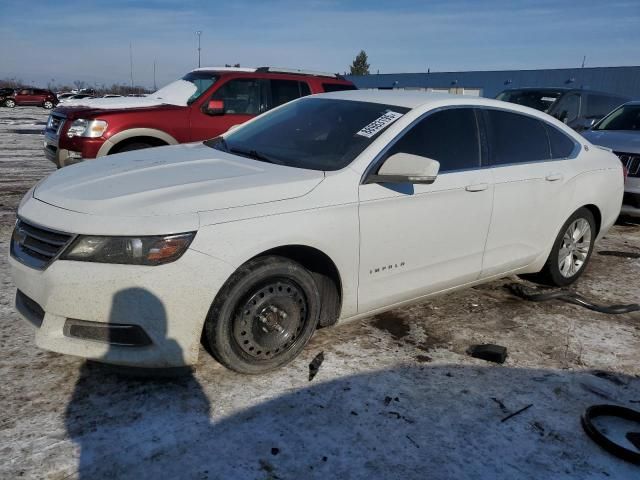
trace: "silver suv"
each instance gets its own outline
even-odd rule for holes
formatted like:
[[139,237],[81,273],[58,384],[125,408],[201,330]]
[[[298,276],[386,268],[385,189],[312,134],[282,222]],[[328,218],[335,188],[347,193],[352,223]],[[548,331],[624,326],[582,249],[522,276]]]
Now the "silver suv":
[[625,104],[613,111],[594,126],[591,130],[583,132],[583,136],[595,144],[611,148],[620,159],[628,172],[625,184],[625,191],[621,213],[633,216],[640,217],[640,101],[634,101]]

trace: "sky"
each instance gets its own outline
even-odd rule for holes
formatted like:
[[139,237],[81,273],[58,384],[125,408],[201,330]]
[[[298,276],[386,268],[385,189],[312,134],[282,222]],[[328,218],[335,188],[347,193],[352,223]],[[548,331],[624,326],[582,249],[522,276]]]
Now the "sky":
[[302,0],[231,0],[227,1],[181,0],[110,1],[72,0],[0,0],[0,78],[18,78],[34,86],[81,80],[91,85],[130,83],[129,47],[132,46],[134,84],[153,87],[153,65],[155,60],[157,87],[180,77],[198,64],[196,31],[201,31],[201,64],[207,66],[239,63],[243,66],[275,66],[344,73],[361,49],[368,53],[371,73],[523,69],[579,67],[586,54],[586,67],[640,65],[640,0],[584,0],[580,1],[546,0],[374,0],[362,1]]

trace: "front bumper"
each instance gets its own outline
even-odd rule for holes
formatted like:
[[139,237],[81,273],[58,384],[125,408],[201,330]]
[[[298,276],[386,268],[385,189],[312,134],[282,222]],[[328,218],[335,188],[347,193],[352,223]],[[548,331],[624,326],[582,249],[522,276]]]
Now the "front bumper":
[[[193,366],[197,361],[202,330],[207,313],[217,292],[232,272],[228,265],[207,255],[189,249],[178,261],[162,266],[148,267],[55,260],[46,270],[41,271],[26,266],[10,257],[9,261],[14,282],[20,292],[41,309],[41,322],[35,322],[31,314],[36,307],[32,305],[30,313],[21,305],[17,306],[19,313],[36,328],[35,340],[37,345],[44,349],[113,364],[151,368]],[[151,342],[148,346],[126,346],[118,343],[83,339],[69,336],[68,319],[109,324],[140,326]]]
[[[95,159],[99,149],[106,140],[100,139],[77,138],[69,142],[60,142],[60,137],[54,132],[45,129],[44,142],[43,146],[45,157],[59,168],[78,163],[90,159]],[[65,144],[70,142],[70,146]]]
[[640,177],[627,177],[625,184],[625,190],[621,212],[622,214],[636,217],[640,217]]

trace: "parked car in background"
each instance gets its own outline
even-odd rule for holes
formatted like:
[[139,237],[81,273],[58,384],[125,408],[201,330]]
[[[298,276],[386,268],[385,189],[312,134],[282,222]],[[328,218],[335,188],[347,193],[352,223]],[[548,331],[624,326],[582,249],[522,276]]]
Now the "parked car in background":
[[610,148],[619,158],[626,170],[625,192],[621,212],[623,214],[640,217],[640,100],[626,104],[616,109],[598,123],[590,130],[583,132],[584,137],[594,144]]
[[69,102],[73,100],[83,100],[95,98],[95,96],[91,94],[83,93],[79,93],[81,94],[73,94],[62,99],[61,98],[59,104],[64,104]]
[[45,133],[45,155],[59,167],[115,153],[151,147],[197,141],[214,137],[274,107],[306,95],[333,90],[355,89],[355,85],[338,75],[269,68],[225,68],[215,67],[197,69],[154,93],[140,98],[95,99],[87,102],[68,100],[53,112],[49,119]]
[[64,92],[62,93],[58,93],[56,94],[58,99],[59,100],[61,101],[68,98],[73,96],[77,94],[76,93],[70,92]]
[[[623,194],[623,169],[615,154],[591,144],[560,122],[536,110],[487,99],[415,92],[365,90],[330,93],[294,100],[209,141],[121,154],[59,170],[31,189],[21,203],[10,249],[13,282],[17,286],[16,309],[36,327],[36,341],[41,348],[118,364],[163,368],[196,364],[201,340],[222,364],[241,373],[261,373],[286,364],[300,353],[318,325],[328,326],[340,319],[356,319],[512,274],[537,273],[539,279],[554,285],[569,286],[584,272],[596,243],[617,219]],[[203,80],[203,106],[247,111],[253,77],[232,76],[215,91],[199,72],[192,80]],[[286,80],[296,82],[328,82],[326,78],[299,75]],[[263,77],[272,95],[281,91],[274,77]]]
[[558,119],[577,131],[581,131],[590,127],[618,106],[630,100],[630,98],[618,95],[583,89],[557,88],[522,88],[502,91],[496,98],[500,100],[527,106],[544,112]]
[[0,91],[0,106],[5,106],[5,100],[10,97],[14,96],[14,88],[1,88]]
[[55,94],[49,90],[33,88],[23,88],[19,89],[16,89],[12,96],[7,96],[4,101],[4,106],[11,108],[18,106],[40,106],[46,109],[51,109],[58,104],[58,100]]
[[106,94],[101,98],[121,98],[122,96],[123,95],[115,94]]

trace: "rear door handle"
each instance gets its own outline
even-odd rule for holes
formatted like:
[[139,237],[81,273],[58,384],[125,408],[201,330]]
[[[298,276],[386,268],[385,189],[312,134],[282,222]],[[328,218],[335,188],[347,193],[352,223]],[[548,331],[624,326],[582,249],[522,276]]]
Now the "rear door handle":
[[550,181],[551,182],[561,180],[563,179],[563,175],[559,173],[551,173],[553,174],[548,174],[545,178],[546,181]]
[[485,183],[479,183],[481,184],[476,184],[465,186],[465,190],[469,192],[477,192],[487,190],[489,184]]

